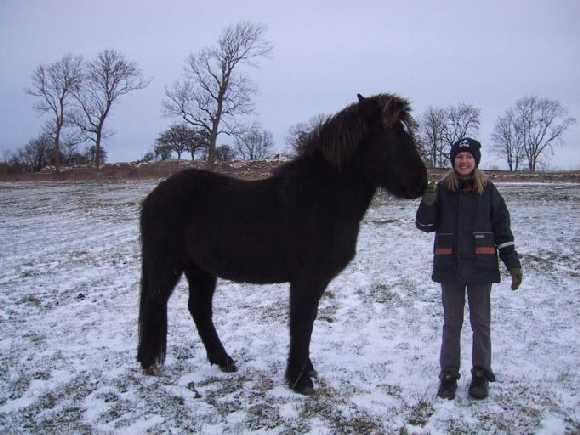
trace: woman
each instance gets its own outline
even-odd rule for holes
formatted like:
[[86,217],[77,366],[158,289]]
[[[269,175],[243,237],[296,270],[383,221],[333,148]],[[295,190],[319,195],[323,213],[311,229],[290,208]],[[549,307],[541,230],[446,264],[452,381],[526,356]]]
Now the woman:
[[495,380],[491,365],[490,310],[490,294],[492,283],[500,282],[497,253],[512,275],[512,289],[517,290],[523,277],[510,226],[510,218],[505,202],[495,187],[477,167],[480,160],[480,142],[470,138],[463,138],[451,147],[450,157],[453,168],[439,184],[430,183],[423,197],[416,215],[416,228],[426,232],[435,232],[432,280],[441,284],[444,319],[442,343],[440,355],[440,382],[438,397],[454,400],[460,366],[460,342],[466,292],[468,298],[470,321],[473,333],[472,354],[472,379],[469,389],[470,396],[476,399],[487,398],[489,389],[488,383]]

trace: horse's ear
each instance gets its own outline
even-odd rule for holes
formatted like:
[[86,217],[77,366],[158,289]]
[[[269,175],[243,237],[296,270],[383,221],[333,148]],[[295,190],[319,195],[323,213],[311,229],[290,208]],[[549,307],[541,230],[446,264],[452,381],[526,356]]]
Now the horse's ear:
[[359,112],[365,117],[371,117],[375,114],[378,107],[373,103],[373,99],[364,97],[360,94],[357,94],[358,100],[359,100],[358,104],[358,108]]

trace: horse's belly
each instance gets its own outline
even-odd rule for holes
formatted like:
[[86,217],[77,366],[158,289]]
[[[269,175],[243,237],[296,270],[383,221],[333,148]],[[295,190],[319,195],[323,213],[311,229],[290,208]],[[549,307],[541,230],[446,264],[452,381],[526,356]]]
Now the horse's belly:
[[257,272],[251,271],[246,271],[242,272],[235,270],[237,271],[220,271],[216,275],[222,278],[236,282],[253,283],[259,284],[278,283],[288,282],[289,278],[287,274],[279,272],[267,272],[261,271]]
[[233,249],[221,249],[214,247],[213,249],[203,250],[198,249],[190,253],[190,257],[197,266],[219,277],[233,281],[239,282],[260,283],[276,283],[289,281],[288,267],[286,265],[284,260],[277,254],[270,252],[258,252],[254,249],[248,249],[244,251],[237,252]]
[[288,273],[278,268],[274,267],[270,264],[264,263],[262,267],[258,268],[254,267],[254,265],[248,265],[241,262],[237,264],[208,264],[206,269],[210,271],[219,277],[236,282],[242,282],[263,284],[268,283],[279,283],[289,281]]

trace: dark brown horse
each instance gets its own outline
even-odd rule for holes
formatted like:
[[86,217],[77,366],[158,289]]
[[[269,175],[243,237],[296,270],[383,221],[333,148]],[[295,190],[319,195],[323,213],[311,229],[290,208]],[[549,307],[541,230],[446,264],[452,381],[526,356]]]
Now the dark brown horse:
[[180,277],[185,273],[189,286],[189,309],[207,352],[208,360],[227,372],[236,370],[235,364],[222,345],[212,321],[212,299],[218,277],[238,282],[261,283],[290,282],[290,347],[285,378],[291,388],[304,395],[312,392],[314,371],[309,354],[311,335],[320,297],[331,280],[344,269],[355,255],[360,222],[379,186],[402,198],[415,198],[421,195],[426,185],[426,169],[418,153],[410,128],[413,124],[408,101],[392,95],[383,94],[367,98],[359,96],[359,100],[319,125],[309,136],[306,145],[298,157],[280,167],[271,178],[258,181],[243,181],[209,172],[191,169],[175,174],[157,186],[144,201],[141,214],[142,272],[139,324],[138,359],[147,373],[157,374],[165,359],[167,324],[167,302]]

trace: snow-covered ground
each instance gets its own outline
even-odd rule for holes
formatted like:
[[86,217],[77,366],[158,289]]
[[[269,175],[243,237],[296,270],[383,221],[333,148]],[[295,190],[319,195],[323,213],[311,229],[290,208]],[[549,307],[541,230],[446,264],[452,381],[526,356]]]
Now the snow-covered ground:
[[256,431],[272,433],[531,433],[548,434],[580,432],[580,185],[499,184],[512,214],[512,224],[526,277],[521,291],[511,292],[508,279],[492,289],[494,369],[498,378],[487,401],[471,401],[465,392],[470,379],[470,328],[466,317],[462,376],[456,401],[442,401],[436,397],[442,307],[439,287],[430,280],[432,236],[418,232],[413,225],[417,203],[378,196],[362,224],[357,257],[345,271],[331,283],[322,301],[312,340],[312,359],[320,375],[313,398],[293,394],[283,383],[287,344],[287,285],[243,285],[220,280],[214,301],[216,325],[225,345],[240,369],[237,373],[225,374],[209,364],[188,312],[186,284],[181,281],[170,302],[167,364],[161,377],[144,377],[135,359],[139,268],[138,212],[141,199],[155,186],[153,182],[76,184],[0,183],[0,433],[170,432],[237,433]]

